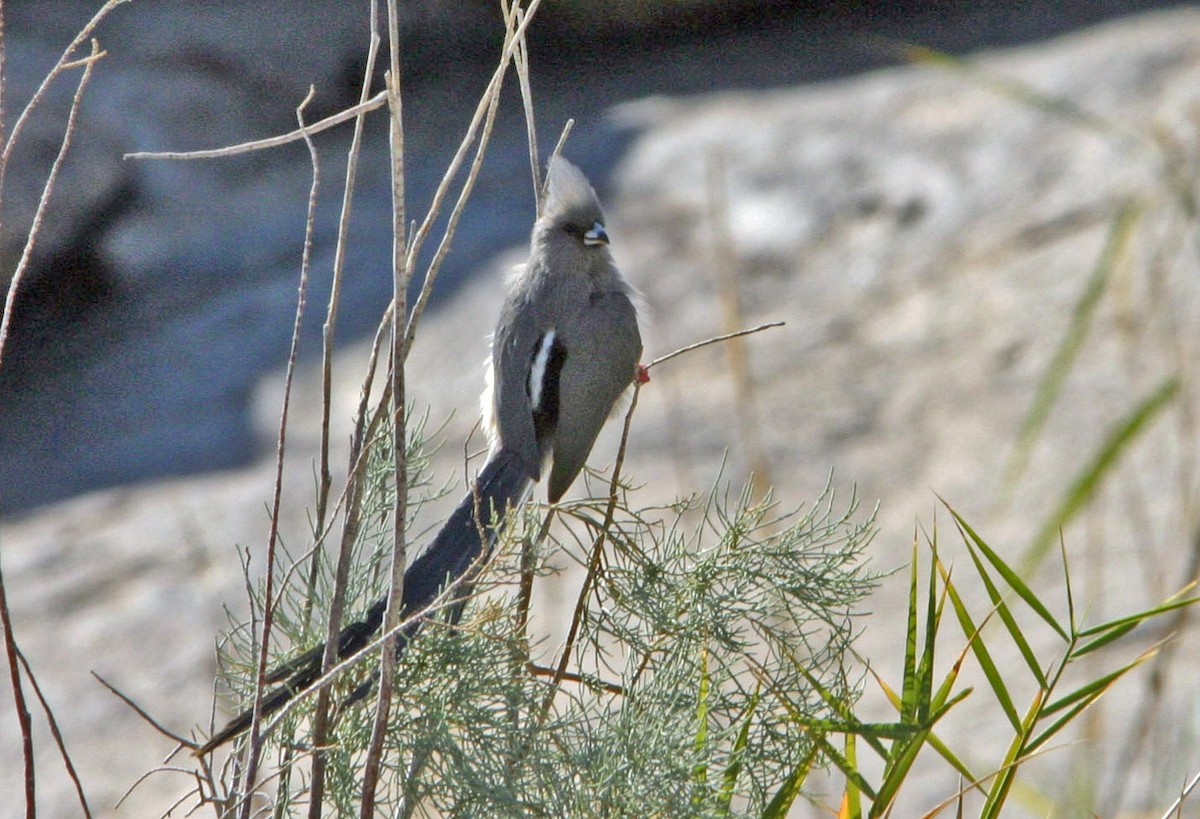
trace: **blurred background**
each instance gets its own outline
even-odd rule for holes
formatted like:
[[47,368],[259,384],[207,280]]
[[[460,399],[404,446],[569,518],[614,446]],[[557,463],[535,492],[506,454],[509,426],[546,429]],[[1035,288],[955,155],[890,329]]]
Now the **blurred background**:
[[[784,319],[788,327],[746,340],[740,360],[717,348],[678,361],[643,393],[631,470],[664,498],[710,487],[724,458],[727,479],[757,475],[793,506],[814,499],[827,482],[880,510],[875,560],[881,572],[905,565],[916,526],[932,527],[940,494],[1052,587],[1055,573],[1038,554],[1062,523],[1095,617],[1151,606],[1196,575],[1195,376],[1197,321],[1195,189],[1200,123],[1200,12],[1185,3],[863,3],[578,1],[546,4],[530,31],[532,80],[543,157],[569,117],[577,121],[565,152],[590,175],[607,207],[618,262],[646,296],[648,358],[735,326]],[[279,0],[222,3],[138,0],[117,8],[93,34],[108,55],[97,65],[17,303],[0,374],[0,555],[20,640],[62,721],[95,808],[102,814],[170,748],[91,679],[95,668],[180,731],[205,722],[222,607],[244,608],[237,543],[262,560],[282,374],[293,324],[311,165],[302,143],[220,160],[123,159],[127,152],[213,148],[290,131],[310,85],[309,123],[357,102],[367,47],[367,2]],[[447,423],[441,469],[452,475],[471,423],[503,268],[520,260],[534,212],[524,116],[511,76],[476,192],[463,217],[411,367],[416,402]],[[1028,815],[1159,815],[1200,760],[1195,635],[1181,619],[1168,658],[1095,716],[1079,746],[1050,756]],[[494,3],[405,2],[403,80],[410,215],[422,215],[494,67],[503,32]],[[390,210],[385,119],[368,118],[337,329],[345,353],[334,416],[343,445],[369,338],[390,295]],[[320,333],[330,279],[349,126],[316,137],[321,171],[288,492],[289,536],[302,542],[318,430]],[[55,82],[10,154],[0,214],[0,284],[6,288],[59,144],[77,73]],[[98,3],[29,0],[4,5],[6,128]],[[1102,484],[1081,497],[1078,483],[1147,400],[1170,394],[1116,451]],[[125,814],[159,813],[188,784],[159,775],[139,788]],[[74,815],[71,789],[46,752],[45,815]],[[20,748],[8,728],[0,741],[0,793],[19,793]],[[933,768],[911,811],[925,810],[959,787],[949,770]],[[867,627],[862,652],[886,659],[899,635]],[[924,56],[913,45],[970,59],[969,67]],[[884,588],[872,608],[887,613],[904,595]],[[1047,372],[1063,378],[1047,396]],[[6,697],[0,720],[15,726]]]
[[[249,419],[249,397],[259,379],[286,360],[310,170],[303,144],[221,161],[185,162],[123,161],[124,152],[220,147],[293,129],[296,108],[311,84],[317,92],[305,115],[311,122],[357,102],[367,38],[365,2],[266,2],[168,3],[140,0],[111,16],[95,34],[108,55],[84,101],[77,133],[26,280],[0,380],[0,508],[11,513],[103,486],[244,464],[265,450]],[[531,37],[544,153],[568,117],[578,122],[569,151],[603,189],[637,132],[612,118],[613,105],[646,97],[789,87],[896,64],[906,43],[960,53],[1045,38],[1122,13],[1161,4],[1121,2],[1050,4],[933,3],[631,2],[553,2],[543,11]],[[423,211],[492,69],[502,35],[496,3],[441,3],[407,3],[404,66],[412,210]],[[514,87],[497,128],[476,201],[469,207],[437,296],[444,300],[488,259],[522,241],[532,216],[523,118]],[[377,116],[368,134],[340,329],[348,339],[370,332],[388,292],[389,210],[383,119]],[[7,8],[8,110],[14,115],[98,3],[39,0]],[[8,272],[17,259],[48,164],[56,153],[73,83],[64,77],[28,126],[10,161],[0,255]],[[318,214],[314,302],[322,304],[340,199],[330,192]],[[331,192],[350,134],[344,129],[318,138]],[[318,350],[320,311],[311,311],[305,353]]]

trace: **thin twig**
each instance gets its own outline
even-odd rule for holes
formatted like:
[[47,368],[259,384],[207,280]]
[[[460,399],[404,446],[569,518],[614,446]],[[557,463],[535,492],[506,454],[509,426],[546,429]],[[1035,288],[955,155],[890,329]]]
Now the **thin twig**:
[[38,701],[46,717],[51,732],[64,763],[67,773],[75,788],[84,815],[90,819],[91,813],[79,777],[68,752],[56,719],[53,712],[40,687],[24,654],[17,648],[17,655]]
[[537,724],[543,723],[547,717],[551,706],[562,681],[566,678],[571,658],[588,600],[599,573],[600,563],[614,517],[618,498],[620,471],[624,461],[633,415],[637,405],[641,386],[641,382],[635,382],[629,407],[625,415],[621,438],[613,468],[609,495],[602,524],[594,540],[587,570],[577,598],[564,646],[551,686],[543,702]]
[[[405,405],[406,398],[404,320],[408,312],[407,289],[413,272],[407,255],[405,165],[402,96],[401,90],[399,18],[396,0],[387,0],[389,67],[386,79],[389,104],[389,154],[390,158],[393,224],[392,249],[393,316],[391,338],[391,425],[395,479],[395,507],[393,511],[393,543],[388,600],[384,615],[383,630],[387,631],[399,619],[403,598],[404,570],[407,560],[406,526],[408,489]],[[360,816],[369,819],[374,816],[377,787],[390,708],[396,657],[386,642],[382,648],[376,710],[364,764]]]
[[[574,672],[564,671],[561,677],[561,681],[577,683],[587,685],[597,685],[610,694],[623,695],[627,692],[624,686],[606,681],[587,678]],[[534,676],[541,676],[558,677],[559,669],[542,666],[531,662],[526,664],[527,671]]]
[[647,370],[664,363],[676,357],[703,347],[731,339],[756,333],[772,328],[785,326],[786,322],[780,321],[775,321],[762,324],[755,327],[713,337],[679,348],[655,359],[644,367]]
[[[542,192],[536,123],[529,73],[529,57],[527,44],[523,36],[517,44],[513,56],[525,117],[531,173],[536,201],[535,213],[541,216]],[[513,11],[519,24],[522,12],[518,3],[514,6]],[[507,2],[502,0],[502,7],[507,8]],[[506,19],[509,14],[506,9]]]
[[1179,795],[1171,805],[1164,813],[1162,819],[1169,819],[1173,816],[1182,816],[1182,807],[1184,802],[1200,784],[1200,772],[1196,772],[1186,784],[1181,791]]
[[[21,255],[11,276],[4,305],[3,315],[0,321],[0,365],[2,363],[15,306],[17,292],[26,272],[60,171],[73,137],[83,93],[90,79],[96,63],[106,53],[99,50],[99,43],[93,39],[91,55],[86,61],[69,110],[62,140],[59,150],[47,176]],[[6,162],[6,155],[0,162]]]
[[[407,391],[404,379],[404,319],[408,314],[408,282],[412,281],[413,270],[408,251],[406,196],[407,179],[404,169],[404,132],[402,81],[400,59],[400,15],[395,0],[388,0],[388,109],[389,117],[388,140],[391,174],[391,282],[392,292],[391,353],[391,403],[392,465],[395,472],[396,500],[392,515],[391,575],[389,585],[388,604],[384,610],[383,630],[389,630],[399,620],[404,594],[404,567],[408,561],[407,525],[408,513],[408,431],[404,414]],[[376,805],[376,791],[391,706],[392,675],[395,671],[396,653],[385,643],[379,663],[379,693],[362,775],[362,799],[358,805],[361,819],[372,819]]]
[[[80,103],[96,62],[103,56],[96,41],[92,40],[91,56],[86,62],[69,110],[61,145],[45,182],[21,256],[11,278],[4,303],[3,316],[0,320],[0,363],[8,340],[17,293],[26,270],[59,172],[73,136]],[[21,655],[17,644],[3,576],[0,571],[0,628],[4,635],[5,652],[10,670],[11,687],[18,723],[20,727],[24,768],[24,787],[27,817],[36,816],[36,771],[34,759],[31,716],[25,699],[18,662]],[[24,118],[36,102],[36,96],[26,108],[10,136],[0,160],[0,186],[11,149]],[[26,667],[26,675],[37,693],[38,686],[30,668]],[[77,43],[73,43],[64,56],[72,52]],[[49,82],[48,78],[39,89],[39,94]],[[51,73],[57,74],[57,66]]]
[[156,720],[130,697],[119,690],[96,672],[91,670],[91,675],[103,686],[132,709],[148,724],[159,733],[186,748],[193,749],[199,747],[197,743],[187,738],[181,736],[169,730]]
[[527,538],[523,540],[520,561],[520,577],[517,604],[517,622],[516,629],[522,639],[527,641],[527,625],[531,600],[537,547],[546,539],[551,524],[555,517],[556,509],[552,505],[548,510],[535,538],[531,540]]
[[[348,155],[343,194],[337,229],[331,285],[325,321],[322,328],[322,408],[320,446],[320,480],[317,503],[318,529],[322,529],[326,518],[328,499],[332,483],[330,460],[330,432],[332,393],[332,377],[334,336],[345,268],[349,228],[365,119],[365,111],[356,115]],[[372,22],[367,58],[360,93],[360,104],[368,98],[380,41],[379,35]],[[313,560],[314,571],[320,561]]]
[[3,629],[5,650],[10,674],[10,687],[13,693],[14,707],[20,729],[24,767],[24,782],[26,805],[26,816],[30,819],[36,818],[36,782],[31,720],[22,685],[18,660],[19,650],[16,643],[6,593],[2,569],[0,569],[0,625]]
[[[335,574],[333,596],[327,621],[325,644],[321,669],[335,669],[342,615],[345,604],[353,546],[357,539],[361,524],[361,500],[366,477],[359,470],[353,470],[347,480],[343,525]],[[321,815],[325,764],[324,747],[329,722],[330,695],[327,688],[323,687],[318,690],[312,732],[314,745],[318,750],[314,753],[309,818],[316,819]],[[359,460],[365,470],[367,451],[364,447]]]
[[[113,806],[113,811],[118,811],[124,803],[136,790],[141,784],[156,774],[164,772],[171,772],[195,775],[195,770],[166,766],[143,772],[136,778],[122,794]],[[194,795],[202,801],[204,797],[203,791],[197,786],[197,790],[185,792],[159,816],[167,816],[185,800]]]
[[124,159],[150,160],[191,160],[227,157],[280,146],[305,139],[305,134],[311,136],[384,106],[387,101],[386,92],[381,92],[371,98],[308,126],[280,135],[219,148],[182,152],[173,151],[141,152],[133,152],[122,155]]
[[[525,34],[526,29],[533,19],[541,0],[532,0],[519,24],[506,36],[506,43],[498,65],[475,111],[466,133],[440,182],[426,216],[417,229],[408,248],[408,265],[415,270],[415,262],[435,220],[439,216],[451,183],[461,167],[469,149],[481,127],[493,109],[517,43]],[[438,272],[444,247],[449,248],[445,239],[426,272],[421,292],[409,318],[405,334],[409,348]],[[480,154],[477,151],[477,157],[462,194],[466,194],[474,183]],[[461,194],[451,215],[451,223],[455,225],[466,198]]]
[[[332,482],[329,459],[334,339],[344,275],[349,229],[365,120],[369,102],[386,102],[386,92],[381,92],[372,100],[368,99],[380,42],[376,19],[376,4],[372,2],[369,13],[369,34],[368,51],[350,145],[348,151],[346,172],[335,247],[333,274],[325,321],[322,330],[322,399],[320,483],[318,502],[318,525],[322,530],[328,520],[332,526],[332,516],[328,516],[328,497]],[[343,496],[346,514],[338,558],[334,591],[326,621],[326,649],[322,658],[322,668],[327,669],[336,662],[336,638],[340,631],[348,581],[350,552],[358,529],[357,509],[362,483],[360,470],[353,467]],[[313,756],[309,817],[319,816],[322,811],[326,760],[324,753],[319,750]],[[325,746],[330,700],[327,690],[318,695],[312,733],[314,746],[319,749]],[[311,557],[310,587],[306,605],[311,605],[320,562],[318,553]],[[356,467],[361,457],[365,469],[364,449],[352,448],[351,461]],[[355,441],[361,443],[363,415],[357,417]]]
[[[315,148],[306,133],[305,142],[309,149],[312,168],[312,179],[308,200],[298,293],[290,350],[285,372],[284,389],[277,440],[275,477],[266,558],[263,622],[258,648],[259,655],[245,779],[247,794],[253,790],[262,746],[261,727],[263,697],[265,692],[271,631],[274,618],[274,578],[282,500],[283,467],[285,461],[290,400],[306,304],[316,203],[320,185],[319,163]],[[308,94],[295,110],[300,128],[304,132],[303,110],[315,95],[315,87],[310,86]],[[241,819],[249,819],[252,801],[248,795],[241,805]]]
[[44,97],[49,87],[68,66],[73,67],[89,59],[75,60],[69,59],[76,49],[91,37],[92,33],[113,8],[130,0],[108,0],[76,35],[64,50],[55,65],[45,76],[18,117],[0,152],[0,193],[4,188],[7,166],[13,150],[25,125]]

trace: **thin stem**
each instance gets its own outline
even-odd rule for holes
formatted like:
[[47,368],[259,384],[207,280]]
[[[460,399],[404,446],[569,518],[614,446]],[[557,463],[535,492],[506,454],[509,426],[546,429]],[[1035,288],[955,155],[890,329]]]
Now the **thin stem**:
[[[0,152],[0,191],[3,191],[7,167],[11,154],[17,143],[24,126],[43,99],[48,89],[61,73],[90,59],[70,60],[71,55],[89,38],[94,30],[113,8],[130,0],[108,0],[104,4],[66,47],[53,68],[46,74],[32,96],[19,115]],[[95,55],[95,45],[93,45],[93,55]]]
[[[266,558],[263,620],[259,648],[258,664],[245,783],[248,796],[242,802],[240,814],[243,819],[250,817],[252,801],[249,795],[253,788],[262,746],[261,727],[263,695],[265,691],[271,631],[274,618],[274,580],[282,497],[283,470],[286,452],[287,426],[292,388],[306,303],[315,210],[320,181],[319,166],[316,152],[310,139],[306,138],[312,166],[312,179],[308,200],[298,293],[289,356],[284,378],[284,390],[277,441],[275,478]],[[315,95],[315,88],[310,86],[309,92],[295,111],[302,131],[304,127],[303,110]]]
[[172,732],[157,721],[144,709],[128,696],[122,692],[94,671],[90,674],[103,686],[128,706],[140,717],[159,733],[185,747],[192,749],[199,747],[197,743]]
[[[0,363],[7,342],[18,289],[27,268],[59,172],[73,136],[80,103],[96,62],[103,56],[96,41],[92,39],[90,56],[86,61],[70,107],[62,141],[43,188],[22,254],[11,278],[0,323]],[[10,681],[21,737],[24,768],[24,790],[26,802],[26,815],[32,819],[36,814],[36,778],[31,719],[22,684],[18,659],[23,660],[17,644],[2,571],[0,571],[0,628],[3,632],[5,652],[10,670]],[[3,183],[3,172],[21,124],[49,82],[49,75],[19,119],[0,159],[0,188]],[[66,57],[86,35],[82,33],[65,53],[51,74],[56,75]],[[40,692],[31,669],[26,664],[25,673],[40,700]],[[108,5],[93,19],[98,22]],[[51,714],[51,726],[58,736]]]
[[[356,116],[348,155],[342,204],[340,209],[330,297],[325,323],[323,327],[322,394],[323,401],[321,447],[322,492],[319,498],[319,510],[323,514],[328,498],[330,475],[329,450],[334,333],[344,276],[350,218],[357,178],[357,172],[366,112],[362,111]],[[366,102],[380,42],[380,38],[373,25],[360,95],[361,104]]]
[[555,508],[551,507],[546,513],[544,520],[535,538],[523,540],[520,561],[520,577],[517,604],[517,624],[516,629],[522,639],[528,641],[526,633],[531,600],[537,548],[546,539],[551,524],[555,516]]
[[[3,315],[0,319],[0,364],[1,366],[15,308],[16,296],[29,264],[56,182],[75,130],[78,113],[83,93],[90,79],[96,62],[106,54],[99,49],[98,41],[93,40],[91,55],[83,62],[84,68],[69,110],[63,138],[58,152],[49,172],[36,208],[23,250],[11,277],[4,305]],[[7,161],[7,151],[0,161],[0,170]],[[10,146],[15,136],[15,132],[10,138]]]
[[741,330],[709,338],[677,349],[655,359],[644,367],[647,370],[664,363],[678,356],[712,344],[723,342],[727,340],[760,332],[768,329],[785,326],[786,322],[780,321],[775,321],[762,324],[755,327]]
[[610,482],[610,491],[602,524],[594,540],[586,574],[578,594],[567,636],[551,686],[543,703],[538,723],[544,722],[559,688],[566,677],[588,600],[600,570],[600,563],[613,521],[618,500],[619,479],[624,460],[633,415],[637,405],[641,384],[635,382],[630,405],[625,416],[621,439]]
[[[405,405],[406,396],[404,334],[404,317],[408,314],[407,289],[412,273],[407,253],[403,116],[401,87],[399,22],[396,0],[387,0],[390,66],[387,77],[390,116],[389,141],[391,168],[393,224],[392,262],[393,304],[391,362],[391,412],[395,482],[395,507],[393,511],[393,544],[389,595],[383,625],[385,632],[395,626],[402,606],[406,547],[407,494],[408,490]],[[367,819],[374,816],[377,787],[391,701],[396,655],[386,642],[382,648],[378,700],[364,768],[360,816]]]
[[33,747],[31,716],[25,698],[20,673],[20,666],[18,662],[19,650],[15,640],[2,571],[0,568],[0,624],[3,628],[5,651],[10,674],[10,686],[13,693],[15,710],[20,730],[24,768],[24,789],[27,819],[36,818],[36,774]]
[[[467,130],[436,191],[426,216],[414,233],[408,251],[408,265],[413,268],[426,238],[442,208],[451,183],[465,160],[467,152],[484,122],[494,116],[494,105],[518,41],[522,38],[542,0],[532,0],[515,29],[510,28],[500,61],[478,105]],[[405,336],[410,346],[439,269],[449,243],[444,237],[434,258],[426,272],[421,292],[409,318]],[[451,224],[456,224],[469,190],[473,186],[484,144],[481,139],[481,145],[467,182],[451,216]],[[490,125],[484,130],[490,134]],[[452,236],[452,229],[445,235]]]
[[[527,44],[523,37],[518,41],[514,56],[515,68],[519,84],[525,117],[531,173],[534,186],[537,214],[541,216],[542,196],[537,134],[529,69],[529,58]],[[514,10],[518,24],[522,13],[518,5]],[[503,0],[501,5],[508,6]]]
[[305,133],[311,136],[380,108],[386,104],[387,98],[386,92],[381,92],[367,100],[317,122],[303,129],[297,129],[281,135],[218,148],[183,152],[170,151],[150,152],[133,152],[124,154],[123,159],[156,160],[192,160],[228,157],[254,151],[277,147],[305,139]]

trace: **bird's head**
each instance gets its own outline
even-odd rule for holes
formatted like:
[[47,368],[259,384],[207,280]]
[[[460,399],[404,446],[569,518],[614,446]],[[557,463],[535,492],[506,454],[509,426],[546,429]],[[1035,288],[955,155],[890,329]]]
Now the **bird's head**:
[[535,227],[535,238],[568,252],[584,254],[588,251],[603,251],[609,241],[604,224],[604,216],[597,197],[588,180],[576,166],[558,155],[551,160],[547,173],[546,192],[542,215]]

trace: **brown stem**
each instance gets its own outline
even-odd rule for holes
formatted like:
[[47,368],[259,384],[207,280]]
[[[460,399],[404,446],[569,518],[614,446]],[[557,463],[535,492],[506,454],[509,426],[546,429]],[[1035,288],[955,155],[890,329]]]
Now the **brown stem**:
[[[274,579],[282,496],[283,469],[286,451],[288,419],[291,393],[298,354],[303,316],[305,311],[314,217],[319,183],[319,166],[312,142],[308,141],[313,172],[307,207],[304,248],[302,254],[299,291],[287,366],[285,371],[284,390],[277,440],[276,465],[266,560],[262,631],[259,643],[258,666],[246,768],[245,789],[248,794],[253,790],[262,745],[261,726],[263,697],[265,692],[271,631],[274,618]],[[303,111],[315,94],[315,88],[310,86],[309,92],[297,108],[297,118],[303,131]],[[249,819],[252,801],[248,795],[241,804],[240,814],[243,819]]]

